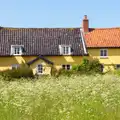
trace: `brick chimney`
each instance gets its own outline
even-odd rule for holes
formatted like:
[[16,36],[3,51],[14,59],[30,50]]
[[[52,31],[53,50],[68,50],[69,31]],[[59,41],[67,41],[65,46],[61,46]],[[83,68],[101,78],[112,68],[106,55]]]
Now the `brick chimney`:
[[89,21],[87,17],[87,15],[84,15],[82,26],[84,33],[85,33],[89,32]]

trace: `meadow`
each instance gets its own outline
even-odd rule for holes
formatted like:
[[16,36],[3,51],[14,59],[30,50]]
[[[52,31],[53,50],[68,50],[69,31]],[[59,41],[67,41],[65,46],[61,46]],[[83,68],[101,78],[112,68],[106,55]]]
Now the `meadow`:
[[13,81],[5,81],[3,77],[0,77],[0,120],[120,120],[120,77],[113,75],[73,75],[69,77],[67,76],[61,76],[57,78],[49,76],[45,77],[41,77],[38,79],[30,80],[32,79],[24,79],[22,78],[18,80],[17,79]]

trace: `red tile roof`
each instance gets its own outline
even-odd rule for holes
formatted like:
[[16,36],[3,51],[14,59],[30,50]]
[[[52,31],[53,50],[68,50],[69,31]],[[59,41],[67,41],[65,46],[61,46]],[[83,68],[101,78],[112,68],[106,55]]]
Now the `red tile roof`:
[[120,47],[120,28],[106,28],[94,29],[90,28],[90,33],[89,31],[86,35],[85,33],[85,39],[87,47]]

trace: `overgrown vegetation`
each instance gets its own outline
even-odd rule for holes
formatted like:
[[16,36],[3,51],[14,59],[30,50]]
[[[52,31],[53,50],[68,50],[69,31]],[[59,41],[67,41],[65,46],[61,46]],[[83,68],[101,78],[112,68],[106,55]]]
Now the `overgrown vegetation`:
[[85,58],[84,58],[81,63],[82,64],[77,65],[73,65],[71,70],[67,70],[61,69],[58,71],[54,68],[52,70],[52,74],[53,76],[57,76],[57,77],[61,75],[65,75],[70,76],[74,74],[74,75],[78,75],[81,74],[79,75],[84,74],[86,75],[91,74],[102,74],[103,73],[102,66],[99,61],[100,60],[96,59],[89,60]]
[[82,73],[102,73],[102,68],[101,70],[102,67],[100,63],[97,59],[89,60],[85,58],[81,61],[83,62],[79,65],[74,65],[72,68],[72,70],[81,72]]
[[120,81],[120,70],[115,71],[114,74],[110,74],[102,75],[101,65],[98,60],[91,60],[83,59],[82,64],[72,67],[72,70],[68,71],[63,70],[57,71],[54,67],[52,70],[52,76],[42,76],[31,80],[33,77],[33,73],[30,67],[24,64],[22,64],[20,68],[12,70],[8,70],[1,72],[0,79],[0,120],[120,120]]
[[32,78],[33,78],[33,72],[31,68],[25,64],[21,64],[19,68],[15,69],[10,69],[0,72],[1,76],[3,76],[5,80],[13,80],[13,78],[19,78],[23,77],[24,78],[29,78],[27,77]]
[[[52,69],[51,73],[53,75],[51,76],[59,77],[57,76],[64,75],[71,76],[73,74],[93,74],[100,73],[98,74],[102,73],[101,66],[101,65],[97,59],[89,60],[84,58],[81,63],[82,64],[72,66],[72,70],[67,71],[62,69],[58,70],[60,71],[56,70],[53,66]],[[10,69],[3,71],[0,72],[0,76],[1,74],[5,79],[6,80],[13,80],[15,78],[22,78],[20,77],[29,78],[27,77],[32,78],[34,77],[32,69],[27,65],[23,63],[22,63],[19,68],[15,69]]]
[[63,76],[57,77],[57,78],[49,76],[47,77],[41,77],[39,80],[29,81],[29,79],[22,78],[18,80],[9,82],[8,81],[4,81],[4,78],[0,76],[0,120],[120,120],[120,78],[116,76],[112,75],[104,75],[96,74],[95,76],[89,75],[72,75],[71,77]]
[[114,74],[120,76],[120,69],[116,70],[115,69]]

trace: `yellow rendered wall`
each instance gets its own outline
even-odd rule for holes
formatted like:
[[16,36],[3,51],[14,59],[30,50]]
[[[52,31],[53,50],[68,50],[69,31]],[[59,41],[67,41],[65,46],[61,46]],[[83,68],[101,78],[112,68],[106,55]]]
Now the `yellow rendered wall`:
[[[0,71],[8,69],[11,69],[11,65],[13,64],[17,64],[26,63],[36,58],[38,56],[10,56],[8,57],[0,57]],[[63,63],[64,64],[69,64],[71,65],[80,64],[81,61],[83,57],[79,56],[48,56],[44,57],[46,58],[54,63],[54,67],[57,69],[60,69]],[[34,74],[36,73],[36,67],[38,64],[42,64],[44,67],[44,74],[51,74],[51,65],[48,64],[44,61],[40,59],[34,63],[30,66],[33,70]]]
[[[120,64],[120,49],[118,48],[109,48],[108,51],[108,57],[106,58],[101,58],[100,55],[100,49],[93,49],[89,48],[88,51],[89,55],[88,57],[89,59],[94,58],[95,58],[99,59],[100,63],[102,63],[105,67],[105,71],[109,69],[114,69],[113,65]],[[36,58],[38,56],[11,56],[7,57],[0,57],[0,72],[1,70],[10,69],[12,64],[21,64],[23,62],[28,62]],[[80,64],[83,57],[81,56],[47,56],[44,58],[46,58],[54,63],[54,67],[57,69],[60,69],[63,63],[64,64],[69,64],[71,65]],[[44,74],[50,74],[51,72],[51,65],[48,64],[44,61],[40,59],[34,63],[30,66],[33,70],[34,74],[36,73],[36,68],[37,64],[42,64],[44,67]]]
[[8,57],[0,57],[0,70],[12,69],[11,68],[12,64],[19,64],[24,63],[37,57],[30,56],[32,57],[28,57],[16,56],[10,56]]
[[81,63],[83,57],[81,56],[47,56],[46,58],[54,63],[54,67],[58,70],[63,67],[61,66],[64,64],[76,65]]
[[95,58],[99,59],[100,63],[102,63],[105,67],[105,71],[108,69],[114,69],[114,65],[119,64],[120,64],[120,49],[118,48],[110,48],[106,49],[108,50],[108,57],[106,58],[101,58],[100,55],[100,49],[95,49],[89,48],[88,50],[89,54],[89,58]]

